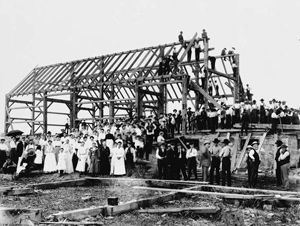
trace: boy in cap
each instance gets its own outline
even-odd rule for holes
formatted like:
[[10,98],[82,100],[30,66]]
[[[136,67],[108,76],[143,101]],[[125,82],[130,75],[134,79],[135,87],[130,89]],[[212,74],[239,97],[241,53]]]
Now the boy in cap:
[[212,162],[210,170],[210,184],[213,184],[214,178],[214,171],[216,171],[216,182],[219,186],[220,182],[220,171],[219,173],[220,167],[220,157],[219,155],[221,151],[221,147],[219,145],[219,141],[216,137],[213,142],[213,144],[210,149],[210,151],[212,158]]
[[221,151],[219,156],[222,160],[222,186],[225,186],[226,182],[226,177],[227,179],[227,186],[231,186],[231,159],[230,161],[231,153],[231,149],[229,146],[230,141],[228,139],[224,139],[224,141],[222,142],[224,145],[224,146]]
[[282,185],[281,174],[281,168],[280,164],[279,157],[281,153],[281,145],[284,143],[280,140],[278,140],[275,142],[277,150],[276,153],[275,157],[276,165],[276,174],[277,186],[281,186]]
[[289,181],[288,177],[290,165],[290,154],[287,148],[288,146],[286,144],[282,144],[281,147],[280,155],[278,159],[280,163],[281,169],[281,176],[283,185],[286,190],[290,189],[289,188]]

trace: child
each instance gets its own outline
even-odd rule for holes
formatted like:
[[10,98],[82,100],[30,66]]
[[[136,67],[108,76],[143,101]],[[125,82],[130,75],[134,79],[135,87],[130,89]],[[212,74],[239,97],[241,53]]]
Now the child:
[[36,165],[38,170],[41,171],[42,171],[43,167],[42,165],[43,159],[43,152],[41,150],[41,145],[38,145],[36,151],[35,150],[36,157],[34,161],[34,162]]
[[60,151],[58,157],[59,160],[58,161],[57,168],[60,174],[61,177],[66,169],[66,155],[64,151],[64,148],[60,148]]
[[85,147],[83,142],[82,142],[80,147],[78,149],[78,154],[77,152],[78,160],[77,166],[75,170],[80,172],[80,176],[83,172],[85,172],[87,157],[87,151],[86,147]]

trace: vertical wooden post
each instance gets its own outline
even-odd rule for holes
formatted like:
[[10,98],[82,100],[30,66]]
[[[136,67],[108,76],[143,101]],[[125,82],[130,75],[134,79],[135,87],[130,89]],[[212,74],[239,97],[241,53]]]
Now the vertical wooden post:
[[183,74],[182,85],[182,134],[185,135],[186,135],[187,131],[187,104],[188,86],[188,75]]
[[44,131],[42,131],[46,134],[48,129],[47,126],[48,121],[47,118],[48,115],[47,114],[48,109],[47,100],[47,92],[44,92],[43,97],[43,125]]
[[[114,106],[114,101],[110,101],[109,104],[109,121],[112,123],[114,120],[115,109]],[[114,99],[115,98],[114,95],[115,94],[114,89],[114,84],[111,84],[110,97],[110,99]]]
[[[208,39],[204,39],[203,41],[204,45],[204,64],[205,80],[205,87],[202,88],[208,93],[208,78],[209,74],[208,69],[208,57],[209,59],[208,52],[209,43],[208,45]],[[205,106],[207,110],[208,105],[208,101],[209,100],[205,99]]]
[[234,104],[235,102],[240,100],[240,83],[239,68],[239,55],[235,55],[234,57],[235,61],[235,63],[237,67],[235,70],[236,70],[236,78],[235,76],[236,80],[234,88]]
[[92,121],[93,125],[92,123],[92,129],[94,130],[96,123],[96,109],[95,104],[92,104],[92,119],[93,117]]
[[[277,150],[277,146],[275,145],[274,145],[273,156],[273,174],[276,175],[276,170],[277,164],[275,160]],[[276,134],[274,134],[274,141],[273,139],[274,142],[273,143],[275,144],[278,139],[278,135]]]
[[[196,64],[196,67],[194,71],[193,72],[195,76],[196,81],[195,79],[195,81],[198,86],[200,86],[199,78],[200,66],[201,65]],[[199,92],[195,92],[195,110],[197,110],[199,108],[200,104],[200,97]]]
[[32,102],[33,108],[31,108],[32,114],[31,120],[32,118],[31,127],[31,135],[34,135],[35,131],[35,90],[36,82],[35,84],[36,80],[35,82],[36,78],[36,70],[34,70],[33,80],[32,91],[33,89],[32,98]]
[[[104,111],[103,110],[104,106],[103,102],[100,102],[99,105],[99,116],[101,119],[101,121],[104,115]],[[103,96],[104,98],[103,93],[103,85],[101,84],[99,91],[99,99],[102,100],[103,100]]]
[[[161,114],[165,114],[166,112],[165,106],[166,102],[166,85],[159,85],[159,91],[161,95],[158,98],[158,112],[156,113]],[[165,79],[161,78],[161,82],[165,81],[163,80]]]
[[4,133],[7,134],[8,132],[8,130],[12,123],[10,119],[9,103],[9,99],[10,99],[8,95],[6,95],[5,100],[5,116],[4,129]]
[[137,78],[135,88],[135,97],[136,101],[135,106],[135,110],[137,118],[138,118],[139,120],[142,115],[142,104],[143,106],[142,98],[142,94],[141,94],[139,85],[140,83]]
[[73,63],[72,67],[72,71],[70,79],[70,81],[72,93],[70,96],[71,105],[70,110],[70,129],[75,128],[76,124],[77,115],[78,111],[78,108],[76,103],[78,100],[78,91],[76,87],[75,80],[76,73],[75,70],[75,66]]

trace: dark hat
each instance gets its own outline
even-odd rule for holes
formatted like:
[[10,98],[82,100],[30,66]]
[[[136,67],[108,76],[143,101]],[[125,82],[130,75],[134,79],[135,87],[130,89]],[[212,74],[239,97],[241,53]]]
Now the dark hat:
[[219,142],[218,138],[215,138],[213,141],[213,143],[219,143],[220,141]]
[[249,145],[245,148],[248,149],[252,149],[254,148],[250,145]]
[[279,145],[279,146],[283,144],[284,143],[280,140],[278,140],[274,143],[278,145]]
[[255,141],[250,145],[252,146],[256,144],[258,145],[259,143],[256,141]]
[[230,142],[228,139],[224,139],[222,143],[227,144],[231,143]]
[[90,140],[92,137],[94,140],[94,136],[90,136]]
[[264,99],[259,100],[262,101],[264,101]]
[[287,148],[289,146],[283,143],[281,146],[281,148]]
[[188,107],[188,109],[191,109],[191,107]]

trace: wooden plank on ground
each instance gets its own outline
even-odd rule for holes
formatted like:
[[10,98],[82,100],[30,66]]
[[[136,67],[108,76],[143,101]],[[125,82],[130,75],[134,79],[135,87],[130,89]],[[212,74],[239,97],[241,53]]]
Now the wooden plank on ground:
[[[200,191],[196,191],[184,189],[178,190],[180,189],[170,189],[162,188],[144,187],[140,187],[136,186],[132,188],[139,189],[141,189],[159,191],[172,191],[180,193],[186,193],[203,195],[216,196],[225,198],[238,199],[262,199],[262,196],[265,200],[266,196],[264,194],[252,195],[247,195],[230,193],[214,192]],[[274,195],[272,196],[268,196],[270,200],[271,199],[282,200],[295,201],[300,202],[300,198],[296,198],[283,196],[278,195]]]
[[34,193],[34,192],[33,188],[26,188],[22,189],[15,189],[9,190],[4,193],[4,195],[13,196],[29,195]]
[[[173,192],[165,194],[155,197],[148,198],[132,201],[128,202],[121,205],[115,206],[107,206],[106,209],[106,214],[110,216],[112,216],[123,213],[141,208],[149,207],[150,206],[154,204],[160,203],[164,203],[171,200],[175,199],[179,194],[180,193],[171,191]],[[190,191],[190,190],[200,188],[200,186],[196,186],[185,189],[185,190]]]
[[213,214],[217,212],[219,210],[215,207],[190,207],[188,208],[173,208],[155,209],[148,209],[138,210],[139,213],[150,213],[154,214],[169,213],[180,213],[186,211],[191,212],[195,214]]
[[41,222],[38,224],[43,224],[58,225],[99,225],[101,226],[105,224],[102,222],[72,222],[62,221],[60,222]]
[[86,185],[87,182],[86,179],[79,179],[75,180],[61,181],[45,183],[35,184],[31,184],[26,187],[32,187],[34,189],[52,189],[60,187],[66,187],[81,186]]
[[258,189],[253,188],[235,187],[224,186],[216,185],[204,185],[201,187],[212,188],[224,190],[233,190],[240,191],[257,192],[261,192],[275,194],[280,194],[291,195],[300,196],[300,192],[286,191],[276,190]]
[[234,142],[233,150],[231,158],[231,171],[233,171],[235,167],[236,159],[237,152],[238,146],[240,140],[239,133],[237,133],[235,137]]
[[97,207],[93,207],[81,209],[74,210],[62,212],[54,214],[53,215],[55,219],[60,220],[66,219],[74,221],[83,219],[89,217],[93,217],[99,215],[104,215],[106,208],[105,206],[101,206]]
[[252,133],[248,133],[247,137],[242,150],[236,165],[236,169],[239,169],[242,161],[244,158],[244,154],[245,156],[246,149],[249,143]]
[[39,209],[16,208],[14,208],[0,207],[0,217],[1,225],[30,225],[29,222],[39,223],[41,221],[42,217],[42,211]]

